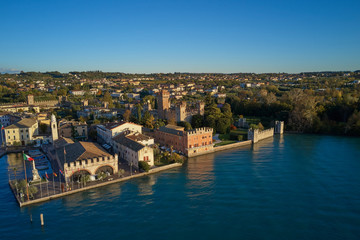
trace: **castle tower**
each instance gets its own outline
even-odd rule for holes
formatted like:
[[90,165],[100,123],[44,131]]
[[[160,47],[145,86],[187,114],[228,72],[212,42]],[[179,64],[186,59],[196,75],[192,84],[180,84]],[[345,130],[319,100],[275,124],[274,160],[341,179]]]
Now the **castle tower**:
[[54,114],[52,114],[51,117],[51,127],[52,139],[53,143],[58,139],[58,135],[57,124],[56,118]]
[[185,121],[186,115],[186,102],[184,101],[182,102],[180,103],[182,104],[177,105],[176,108],[176,121],[178,122]]
[[259,131],[258,129],[248,129],[248,140],[252,140],[252,143],[257,143],[259,141],[258,137]]
[[34,96],[32,95],[28,95],[27,98],[27,105],[34,105]]
[[158,115],[160,119],[166,119],[166,113],[167,111],[170,107],[170,100],[169,102],[170,95],[168,91],[166,90],[162,90],[158,93],[157,97],[158,107]]
[[274,132],[276,134],[283,134],[284,128],[284,121],[275,121],[275,125]]
[[197,105],[198,114],[200,115],[204,115],[204,114],[205,110],[204,112],[205,104],[204,102],[198,102]]

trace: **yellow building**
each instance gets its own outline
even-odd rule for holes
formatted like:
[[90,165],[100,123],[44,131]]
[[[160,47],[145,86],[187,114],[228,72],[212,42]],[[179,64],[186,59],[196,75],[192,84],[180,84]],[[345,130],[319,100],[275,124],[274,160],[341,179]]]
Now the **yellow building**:
[[35,135],[38,135],[38,123],[36,119],[29,118],[25,118],[16,123],[13,124],[5,128],[5,132],[6,144],[8,146],[18,145],[22,145],[24,146],[33,143],[35,140]]

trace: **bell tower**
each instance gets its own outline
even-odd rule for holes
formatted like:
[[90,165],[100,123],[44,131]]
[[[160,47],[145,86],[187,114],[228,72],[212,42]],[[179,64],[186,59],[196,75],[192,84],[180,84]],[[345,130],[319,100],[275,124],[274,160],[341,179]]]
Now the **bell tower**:
[[52,114],[51,117],[51,128],[52,138],[53,144],[58,138],[57,123],[56,118],[54,114]]

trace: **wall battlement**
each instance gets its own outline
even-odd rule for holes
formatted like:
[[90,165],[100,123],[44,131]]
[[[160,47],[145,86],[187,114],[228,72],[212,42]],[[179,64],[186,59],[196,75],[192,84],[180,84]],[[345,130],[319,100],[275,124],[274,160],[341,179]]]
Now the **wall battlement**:
[[249,129],[248,132],[248,140],[250,140],[254,143],[255,143],[263,139],[271,137],[274,135],[274,128],[269,128],[271,129],[262,130],[264,131],[259,131],[259,129]]
[[214,131],[213,130],[213,129],[208,127],[204,127],[202,128],[197,128],[193,130],[190,130],[186,131],[186,134],[189,135],[193,135],[205,133]]

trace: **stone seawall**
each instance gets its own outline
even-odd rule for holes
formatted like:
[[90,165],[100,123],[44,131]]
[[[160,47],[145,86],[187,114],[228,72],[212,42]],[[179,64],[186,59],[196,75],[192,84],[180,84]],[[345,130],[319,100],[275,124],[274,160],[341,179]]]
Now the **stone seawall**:
[[257,143],[259,141],[273,136],[274,134],[274,128],[272,128],[265,130],[261,131],[258,129],[249,129],[248,132],[248,139],[252,141],[253,143]]
[[130,176],[117,179],[105,182],[100,183],[92,186],[85,187],[83,188],[57,194],[50,196],[21,203],[17,197],[18,202],[20,207],[22,207],[30,205],[47,201],[54,199],[59,198],[76,193],[96,188],[112,184],[129,180],[135,178],[141,177],[152,174],[156,173],[173,168],[182,166],[182,164],[180,163],[175,163],[163,166],[152,169],[147,172],[137,174]]
[[214,148],[214,152],[216,152],[230,149],[239,147],[243,146],[247,146],[252,144],[252,141],[251,140],[248,140],[244,141],[231,144],[220,146]]
[[247,141],[243,141],[231,144],[215,147],[212,149],[205,152],[193,153],[188,155],[189,158],[204,155],[220,151],[236,148],[244,146],[247,146],[252,144],[252,141],[250,140],[245,140]]
[[271,137],[275,136],[274,135],[274,128],[271,128],[266,130],[260,131],[259,130],[258,137],[258,141]]

